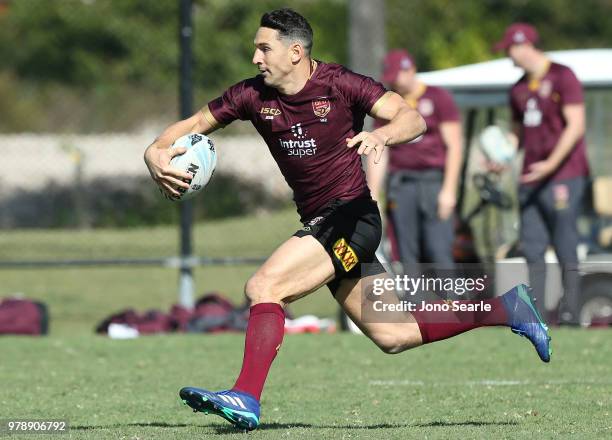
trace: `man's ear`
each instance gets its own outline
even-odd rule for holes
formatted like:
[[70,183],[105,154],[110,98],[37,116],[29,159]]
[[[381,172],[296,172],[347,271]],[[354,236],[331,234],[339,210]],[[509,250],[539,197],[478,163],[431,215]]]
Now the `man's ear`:
[[305,54],[304,49],[301,44],[297,43],[293,43],[290,47],[291,60],[293,64],[298,64]]

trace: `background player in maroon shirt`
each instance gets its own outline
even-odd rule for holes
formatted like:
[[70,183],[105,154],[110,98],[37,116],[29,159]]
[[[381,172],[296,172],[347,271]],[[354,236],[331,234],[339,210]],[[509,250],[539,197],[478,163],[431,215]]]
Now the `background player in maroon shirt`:
[[[416,109],[426,121],[427,130],[422,137],[412,142],[399,145],[390,150],[385,150],[379,164],[375,164],[373,160],[368,160],[368,183],[375,199],[381,195],[382,186],[387,170],[386,195],[386,210],[388,218],[387,233],[391,242],[393,259],[408,265],[424,261],[441,264],[449,268],[453,265],[452,246],[454,236],[453,214],[456,202],[456,195],[462,157],[462,138],[459,112],[450,93],[439,87],[428,86],[416,78],[416,66],[413,58],[406,50],[389,51],[383,63],[383,81],[406,100],[410,107]],[[384,121],[377,121],[376,127],[384,125]]]
[[[516,23],[508,27],[501,41],[495,45],[495,50],[505,50],[517,66],[524,69],[525,73],[511,89],[510,96],[514,134],[519,138],[519,145],[525,152],[519,192],[521,222],[520,247],[530,266],[530,282],[539,296],[538,307],[544,310],[545,275],[544,256],[547,247],[551,241],[563,270],[564,295],[560,305],[560,316],[563,323],[577,324],[579,301],[578,293],[577,252],[578,239],[577,221],[589,171],[586,155],[585,132],[585,110],[582,87],[575,75],[568,67],[551,61],[536,46],[539,38],[535,27],[524,23]],[[556,322],[558,313],[554,312],[549,318]]]
[[[434,321],[428,313],[389,313],[386,320],[365,320],[361,308],[373,303],[371,284],[387,275],[374,254],[380,241],[381,227],[380,215],[367,187],[360,156],[374,153],[379,159],[385,146],[403,143],[421,135],[425,129],[424,121],[398,94],[386,91],[378,82],[338,66],[311,59],[312,30],[305,18],[288,8],[264,14],[256,34],[253,61],[260,73],[257,77],[239,82],[190,118],[171,125],[145,152],[145,161],[154,180],[169,197],[178,196],[177,188],[187,186],[181,181],[191,177],[168,166],[173,153],[168,147],[179,137],[192,132],[208,133],[236,119],[249,119],[265,140],[294,194],[304,227],[277,248],[267,260],[246,283],[245,292],[252,304],[246,335],[242,369],[232,389],[216,392],[191,387],[181,388],[180,397],[196,411],[218,414],[240,428],[253,429],[259,425],[260,408],[259,400],[270,366],[282,343],[284,330],[283,306],[327,284],[339,304],[368,337],[386,353],[396,353],[427,343],[447,338],[474,328],[490,325],[504,325],[517,329],[532,323],[524,329],[543,361],[549,361],[549,340],[545,328],[533,326],[537,319],[526,305],[522,288],[496,299],[485,301],[492,310],[487,312],[437,313]],[[361,130],[366,113],[390,122],[371,132]],[[194,362],[223,367],[223,359],[202,359],[199,353],[194,356]],[[384,299],[387,304],[398,305],[398,299],[393,289]]]

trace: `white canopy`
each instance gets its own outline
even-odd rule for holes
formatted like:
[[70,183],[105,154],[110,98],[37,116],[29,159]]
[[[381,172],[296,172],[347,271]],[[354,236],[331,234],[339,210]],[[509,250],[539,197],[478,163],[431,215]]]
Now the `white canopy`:
[[[427,84],[441,86],[449,89],[454,92],[457,102],[463,106],[484,106],[503,105],[507,99],[506,93],[509,87],[517,81],[523,74],[522,69],[515,67],[509,58],[496,60],[429,72],[421,73],[417,76]],[[552,51],[546,53],[553,61],[563,64],[571,68],[586,89],[612,87],[612,49],[584,49],[580,50]]]

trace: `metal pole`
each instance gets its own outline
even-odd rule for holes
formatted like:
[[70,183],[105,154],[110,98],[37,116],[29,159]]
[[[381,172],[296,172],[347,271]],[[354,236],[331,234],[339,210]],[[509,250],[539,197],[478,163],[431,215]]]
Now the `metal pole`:
[[[180,0],[180,23],[179,28],[180,50],[180,118],[184,119],[192,115],[193,109],[193,95],[191,75],[192,71],[192,56],[191,43],[193,31],[192,26],[192,0]],[[192,266],[187,264],[192,254],[192,230],[193,208],[192,202],[188,200],[180,204],[180,252],[181,258],[179,288],[179,303],[185,307],[192,308],[194,304],[194,284]]]
[[385,23],[385,3],[381,0],[351,0],[349,3],[349,65],[351,69],[359,73],[378,79],[380,74],[381,69],[380,64],[384,56],[386,44]]
[[[385,23],[385,2],[381,0],[350,0],[348,4],[349,10],[349,67],[354,71],[378,80],[381,70],[381,62],[384,56],[386,44]],[[364,129],[371,129],[374,121],[370,118],[366,118]]]

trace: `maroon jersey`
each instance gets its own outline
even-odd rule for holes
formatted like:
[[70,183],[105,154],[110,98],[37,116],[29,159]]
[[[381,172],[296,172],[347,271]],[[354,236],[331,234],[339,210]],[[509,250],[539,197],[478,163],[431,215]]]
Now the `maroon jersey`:
[[349,150],[346,145],[346,138],[352,137],[361,131],[365,116],[386,91],[382,85],[370,78],[352,72],[341,65],[325,63],[318,61],[318,65],[302,90],[294,95],[283,95],[273,88],[266,86],[260,76],[245,80],[232,86],[220,97],[210,102],[207,107],[218,122],[225,125],[237,119],[250,120],[267,144],[285,179],[294,192],[294,197],[300,216],[304,219],[316,213],[333,199],[350,199],[370,195],[356,147]]
[[[569,68],[561,64],[551,63],[547,73],[538,80],[531,80],[526,74],[513,86],[510,92],[510,102],[514,121],[522,125],[522,132],[519,146],[525,149],[525,156],[523,166],[523,173],[527,172],[530,164],[547,159],[555,147],[566,125],[562,111],[562,106],[570,104],[579,104],[584,102],[581,84]],[[586,144],[583,136],[577,141],[575,146],[551,177],[552,181],[589,175],[589,170],[586,155]]]
[[[427,86],[416,100],[407,99],[408,103],[420,113],[427,125],[427,130],[419,141],[395,145],[389,148],[389,172],[394,172],[404,170],[444,169],[446,158],[446,147],[440,131],[440,125],[445,122],[458,122],[460,118],[459,112],[450,93],[439,87]],[[377,126],[385,125],[385,121],[376,121]]]

